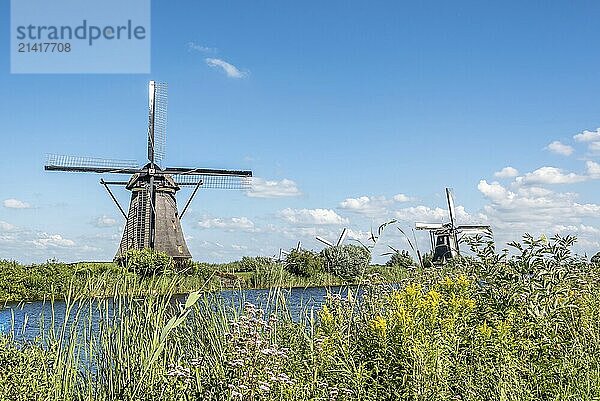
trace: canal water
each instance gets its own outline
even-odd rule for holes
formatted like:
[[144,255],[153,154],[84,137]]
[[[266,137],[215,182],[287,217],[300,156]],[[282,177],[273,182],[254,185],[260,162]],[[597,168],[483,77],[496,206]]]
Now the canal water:
[[[0,333],[8,334],[12,331],[15,338],[22,340],[32,340],[47,332],[50,327],[58,328],[63,324],[67,310],[66,302],[62,300],[55,300],[54,302],[44,301],[9,303],[0,306]],[[285,299],[285,305],[293,320],[299,320],[302,315],[321,308],[328,294],[339,295],[345,298],[348,294],[348,287],[309,287],[305,288],[279,289],[278,299]],[[216,297],[215,302],[221,301],[224,305],[238,309],[242,308],[245,302],[249,302],[260,308],[266,309],[273,305],[274,291],[266,289],[253,289],[249,290],[226,290],[208,295]],[[98,327],[100,313],[91,302],[84,302],[84,307],[80,309],[80,321],[90,322],[88,318],[91,314],[92,330]],[[175,297],[172,301],[181,303],[185,302],[187,295],[183,294]],[[73,320],[77,309],[77,305],[69,312],[69,320]],[[108,299],[108,304],[110,309],[113,301]]]

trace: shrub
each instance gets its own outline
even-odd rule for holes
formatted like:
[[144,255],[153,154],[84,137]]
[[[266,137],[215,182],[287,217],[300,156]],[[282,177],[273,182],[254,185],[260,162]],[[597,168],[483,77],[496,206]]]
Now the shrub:
[[371,256],[370,252],[365,247],[354,245],[341,245],[327,248],[320,252],[324,262],[324,270],[346,280],[352,280],[358,278],[365,272],[366,268],[370,262]]
[[323,272],[323,260],[320,255],[311,250],[299,249],[292,249],[285,258],[284,265],[285,269],[291,273],[299,276],[306,277],[314,276],[316,274]]
[[235,271],[242,272],[259,272],[263,270],[267,269],[271,267],[273,263],[272,259],[268,257],[263,257],[259,256],[255,257],[248,257],[244,256],[239,263],[238,267]]
[[167,253],[146,248],[141,250],[133,249],[127,251],[124,257],[119,259],[117,262],[131,271],[142,276],[150,276],[164,273],[172,269],[174,265],[173,260]]
[[600,265],[600,252],[598,252],[593,256],[592,256],[590,261],[591,261],[592,264]]
[[391,267],[399,267],[403,268],[414,267],[416,266],[416,262],[414,260],[406,250],[401,251],[397,251],[392,254],[390,258],[386,263],[386,266]]

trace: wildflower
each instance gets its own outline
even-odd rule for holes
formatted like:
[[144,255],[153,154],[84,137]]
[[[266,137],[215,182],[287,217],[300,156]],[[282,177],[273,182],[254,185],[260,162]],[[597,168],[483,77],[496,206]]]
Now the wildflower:
[[405,290],[406,294],[411,297],[416,297],[421,292],[421,288],[420,284],[414,283],[409,285],[408,285]]
[[471,281],[463,274],[461,274],[456,280],[456,284],[463,288],[468,288],[471,283]]
[[454,283],[452,279],[448,276],[446,276],[442,282],[443,285],[449,288],[453,286]]
[[372,325],[375,331],[379,333],[382,336],[386,336],[387,322],[385,318],[379,315],[374,319],[371,322]]
[[484,323],[477,328],[480,333],[484,338],[488,339],[491,337],[492,333],[492,328],[488,326],[486,321],[484,321]]
[[321,320],[321,323],[325,325],[329,325],[334,322],[333,321],[333,316],[329,309],[325,304],[322,309],[319,313],[319,316]]

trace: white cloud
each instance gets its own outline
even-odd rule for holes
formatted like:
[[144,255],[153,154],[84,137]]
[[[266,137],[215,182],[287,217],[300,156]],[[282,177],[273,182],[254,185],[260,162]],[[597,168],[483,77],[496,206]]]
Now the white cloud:
[[573,136],[574,139],[579,142],[591,142],[600,141],[600,128],[599,128],[595,131],[589,131],[585,130],[581,133]]
[[[401,221],[408,222],[412,225],[416,222],[424,222],[431,223],[449,221],[449,214],[447,209],[438,207],[433,208],[422,205],[405,208],[397,210],[394,214],[395,218]],[[480,215],[474,216],[468,213],[462,205],[455,206],[456,220],[460,223],[481,223],[481,220],[485,220],[488,218],[484,215]]]
[[216,53],[218,49],[205,46],[192,41],[191,41],[187,43],[188,50],[191,51],[195,51],[203,53]]
[[506,242],[517,240],[525,233],[530,233],[536,236],[543,234],[551,236],[557,233],[562,234],[573,234],[577,236],[578,241],[575,247],[576,252],[587,251],[599,248],[598,235],[598,225],[600,221],[600,205],[591,203],[582,203],[578,201],[578,194],[570,192],[556,192],[548,189],[533,186],[517,187],[509,189],[496,182],[490,183],[482,179],[477,187],[489,203],[484,206],[484,212],[487,216],[494,232],[494,238],[498,247],[503,247]]
[[99,217],[98,217],[91,223],[95,226],[100,228],[111,227],[115,226],[118,224],[117,220],[108,216],[104,215]]
[[249,230],[254,229],[255,225],[253,221],[246,217],[232,217],[230,218],[203,218],[197,222],[197,227],[205,229],[218,228],[216,229],[239,230]]
[[288,179],[284,179],[280,181],[271,181],[256,177],[252,179],[251,189],[246,192],[247,196],[251,197],[266,198],[289,197],[293,197],[301,195],[301,193],[294,181]]
[[7,222],[3,221],[0,220],[0,231],[10,231],[14,229],[15,227],[15,226]]
[[552,141],[546,148],[550,151],[554,153],[566,156],[570,156],[574,151],[574,148],[571,146],[563,143],[559,141]]
[[28,203],[17,199],[11,198],[12,199],[7,199],[3,201],[3,203],[4,207],[8,208],[17,209],[24,209],[31,208],[31,205]]
[[586,163],[588,176],[593,179],[600,179],[600,164],[593,161],[587,161]]
[[588,148],[589,151],[595,154],[600,153],[600,141],[596,142],[593,142],[589,143]]
[[370,216],[381,216],[387,214],[389,210],[395,202],[400,203],[407,202],[411,200],[406,194],[398,194],[389,199],[384,196],[363,196],[356,198],[348,198],[339,203],[340,208],[349,211]]
[[587,177],[573,173],[565,173],[562,169],[554,167],[545,166],[516,179],[516,183],[533,184],[570,184],[585,181]]
[[393,199],[394,201],[399,202],[407,202],[411,200],[411,198],[404,194],[398,194],[393,197]]
[[518,170],[510,166],[508,166],[501,169],[501,170],[494,173],[494,176],[498,178],[508,178],[515,177],[519,174]]
[[66,248],[75,246],[75,242],[69,239],[63,238],[60,234],[55,234],[39,233],[38,238],[32,241],[33,245],[37,247],[42,249],[55,248]]
[[379,197],[375,196],[362,196],[357,198],[348,198],[339,203],[340,208],[360,214],[371,215],[376,215],[385,214],[387,209],[393,202],[382,196]]
[[489,183],[485,180],[481,180],[478,185],[478,189],[490,203],[484,207],[485,214],[500,223],[511,224],[510,228],[525,231],[538,228],[550,227],[554,224],[564,224],[581,223],[581,217],[600,217],[600,205],[594,204],[581,204],[576,201],[577,194],[569,192],[561,193],[538,187],[520,187],[513,191],[506,188],[497,182]]
[[330,209],[295,209],[287,208],[279,211],[279,216],[284,220],[290,223],[298,225],[337,225],[348,224],[348,220],[340,216],[334,211]]
[[205,61],[207,65],[213,68],[221,69],[228,77],[237,79],[244,78],[249,74],[245,71],[241,71],[235,66],[221,59],[215,58],[206,58]]
[[399,220],[404,221],[408,221],[412,223],[419,221],[428,221],[435,222],[444,220],[448,220],[448,214],[447,210],[438,207],[434,208],[427,207],[427,206],[420,205],[414,207],[404,208],[399,210],[395,212],[395,217]]

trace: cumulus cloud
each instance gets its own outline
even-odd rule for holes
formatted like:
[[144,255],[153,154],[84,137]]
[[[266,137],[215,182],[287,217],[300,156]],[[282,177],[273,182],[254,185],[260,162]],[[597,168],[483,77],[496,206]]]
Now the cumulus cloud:
[[111,217],[105,215],[101,216],[100,216],[93,220],[92,224],[97,227],[99,228],[112,227],[117,225],[118,224],[117,220]]
[[520,187],[515,190],[510,190],[496,182],[489,183],[485,180],[481,180],[478,185],[478,189],[490,203],[484,207],[485,213],[491,218],[495,218],[498,223],[510,223],[515,228],[528,230],[536,226],[549,227],[553,224],[564,224],[581,223],[581,217],[600,217],[600,205],[594,204],[583,204],[577,202],[577,194],[569,192],[564,193],[556,192],[540,187]]
[[37,239],[33,240],[32,243],[35,247],[42,249],[55,248],[67,248],[75,246],[75,242],[72,240],[64,238],[61,235],[57,234],[39,233]]
[[[448,210],[438,207],[433,208],[422,205],[419,206],[404,208],[398,210],[394,213],[394,217],[399,220],[409,222],[413,224],[416,222],[432,222],[430,223],[438,222],[449,221],[449,215]],[[466,212],[465,207],[460,205],[455,207],[456,215],[456,219],[460,222],[465,223],[470,222],[474,222],[475,220],[485,218],[485,216],[472,216]]]
[[573,136],[574,139],[579,142],[593,142],[600,141],[600,128],[599,128],[595,131],[591,131],[585,130],[581,133]]
[[594,154],[600,153],[600,141],[596,142],[593,142],[589,143],[588,148],[588,150]]
[[10,231],[16,228],[15,227],[15,226],[7,222],[3,221],[0,220],[0,231]]
[[498,178],[510,178],[518,176],[519,173],[518,170],[510,166],[508,166],[501,169],[501,170],[494,173],[494,176]]
[[566,156],[570,156],[574,151],[574,148],[571,146],[563,143],[559,141],[553,141],[545,148],[547,149],[551,152],[557,154]]
[[570,184],[585,181],[587,177],[573,173],[567,173],[562,169],[554,167],[545,166],[516,179],[516,183],[533,184]]
[[18,209],[24,209],[31,208],[31,205],[28,203],[17,199],[11,198],[3,201],[3,206],[7,208]]
[[348,224],[348,220],[340,216],[334,211],[330,209],[295,209],[288,208],[281,210],[278,214],[283,220],[289,223],[297,225],[337,225]]
[[250,197],[266,198],[293,197],[301,195],[301,191],[298,189],[297,185],[293,180],[285,179],[279,181],[273,180],[271,181],[256,177],[252,179],[251,187],[245,194]]
[[340,208],[346,210],[356,213],[363,214],[369,216],[379,216],[387,214],[390,208],[396,203],[403,203],[411,200],[406,194],[398,194],[389,199],[384,196],[363,196],[355,198],[347,198],[339,204]]
[[394,201],[399,202],[407,202],[411,200],[412,199],[408,196],[404,194],[398,194],[393,197],[393,199]]
[[369,196],[362,196],[357,198],[348,198],[339,203],[340,208],[357,213],[368,215],[374,215],[383,214],[387,211],[385,210],[394,202],[383,197]]
[[238,79],[244,78],[249,74],[245,71],[242,71],[235,66],[221,59],[217,58],[206,58],[205,61],[207,65],[213,68],[219,69],[223,71],[228,77]]
[[204,218],[198,221],[196,225],[200,228],[207,229],[215,228],[219,229],[234,230],[249,230],[254,229],[255,225],[253,221],[246,217],[233,217],[229,218]]
[[588,176],[593,179],[600,179],[600,164],[593,161],[587,161],[586,163]]

